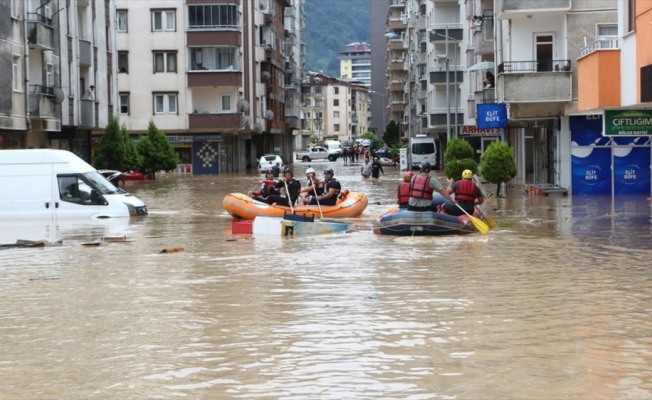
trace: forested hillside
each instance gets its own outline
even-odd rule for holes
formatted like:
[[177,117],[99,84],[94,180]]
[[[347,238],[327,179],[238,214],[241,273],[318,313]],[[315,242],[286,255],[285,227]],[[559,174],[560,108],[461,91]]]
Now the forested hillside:
[[339,76],[339,61],[336,53],[343,51],[347,43],[363,41],[369,42],[370,33],[369,12],[370,0],[306,0],[305,8],[307,27],[306,37],[307,55],[307,70],[317,72],[321,70],[327,75]]

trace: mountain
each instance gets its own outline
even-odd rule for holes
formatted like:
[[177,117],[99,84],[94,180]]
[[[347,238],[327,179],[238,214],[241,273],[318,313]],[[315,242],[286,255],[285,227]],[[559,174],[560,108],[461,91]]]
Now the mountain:
[[336,77],[340,77],[339,61],[336,54],[345,50],[345,46],[352,42],[370,42],[370,0],[306,0],[305,6],[306,22],[306,67],[307,71],[319,72]]

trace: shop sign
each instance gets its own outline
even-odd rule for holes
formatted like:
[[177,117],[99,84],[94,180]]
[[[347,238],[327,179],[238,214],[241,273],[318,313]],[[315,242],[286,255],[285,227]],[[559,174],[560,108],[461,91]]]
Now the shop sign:
[[476,112],[477,127],[481,129],[507,128],[508,124],[506,105],[503,103],[485,103],[481,104],[477,104],[477,114]]
[[605,136],[631,136],[652,135],[652,110],[605,110],[603,119],[604,123],[604,127],[603,131]]
[[167,137],[170,144],[188,143],[192,143],[193,141],[193,137],[189,135],[179,135],[181,136],[168,135]]
[[459,126],[459,136],[474,136],[476,137],[481,136],[501,136],[503,130],[499,128],[481,129],[474,126]]
[[198,135],[194,136],[194,142],[223,142],[223,138],[222,134],[214,134],[212,135]]

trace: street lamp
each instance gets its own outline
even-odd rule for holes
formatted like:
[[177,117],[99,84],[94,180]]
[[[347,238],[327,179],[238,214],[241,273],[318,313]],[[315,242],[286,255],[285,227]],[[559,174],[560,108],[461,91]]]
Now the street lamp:
[[385,118],[386,114],[386,108],[385,95],[382,94],[378,92],[371,90],[368,92],[379,95],[383,98],[383,109],[384,107],[383,114],[383,126],[382,133],[384,133],[384,131],[386,128]]

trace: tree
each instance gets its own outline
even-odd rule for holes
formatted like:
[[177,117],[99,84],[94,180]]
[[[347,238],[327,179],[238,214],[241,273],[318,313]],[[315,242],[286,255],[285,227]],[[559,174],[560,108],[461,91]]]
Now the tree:
[[142,138],[138,141],[137,148],[143,159],[142,169],[146,172],[148,172],[154,180],[156,171],[165,170],[170,170],[176,168],[178,161],[178,155],[174,149],[169,143],[166,135],[157,128],[153,121],[150,121],[146,137]]
[[308,140],[309,140],[310,143],[313,144],[317,143],[319,140],[319,136],[315,135],[311,135]]
[[447,177],[457,180],[461,179],[463,170],[470,169],[474,174],[478,172],[478,166],[474,159],[473,149],[470,144],[463,139],[457,138],[452,138],[447,144],[445,155],[445,172]]
[[129,138],[125,124],[120,128],[118,119],[113,119],[107,126],[104,133],[100,139],[99,146],[93,159],[93,165],[99,169],[112,169],[120,171],[136,170],[141,166],[142,159],[138,153],[134,144]]
[[385,131],[382,136],[384,143],[391,147],[398,145],[400,138],[400,128],[399,124],[395,121],[391,120],[387,126],[385,127]]
[[380,140],[377,139],[375,134],[372,132],[368,131],[360,135],[360,139],[366,139],[371,141],[371,146],[370,144],[369,149],[370,153],[372,153],[384,146],[384,143]]
[[517,169],[512,148],[506,143],[498,141],[494,141],[485,151],[481,158],[481,169],[483,178],[489,182],[497,184],[496,198],[500,196],[500,189],[501,183],[509,181],[517,175]]

